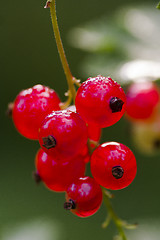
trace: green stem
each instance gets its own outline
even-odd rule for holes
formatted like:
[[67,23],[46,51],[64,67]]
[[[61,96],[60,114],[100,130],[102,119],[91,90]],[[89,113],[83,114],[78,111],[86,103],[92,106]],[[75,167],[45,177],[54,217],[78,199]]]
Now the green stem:
[[119,232],[119,234],[123,240],[127,240],[127,238],[123,229],[121,221],[118,217],[114,211],[114,210],[110,202],[109,198],[105,192],[104,188],[103,190],[102,188],[103,192],[103,197],[104,203],[106,206],[108,210],[109,214],[109,215],[113,220],[115,224],[116,225]]
[[76,91],[74,86],[73,79],[74,79],[70,70],[69,66],[65,53],[62,42],[58,25],[56,11],[56,1],[54,0],[50,0],[49,3],[50,10],[52,23],[54,33],[57,46],[61,61],[66,77],[69,89],[69,90],[71,93],[73,100],[74,101],[75,101]]

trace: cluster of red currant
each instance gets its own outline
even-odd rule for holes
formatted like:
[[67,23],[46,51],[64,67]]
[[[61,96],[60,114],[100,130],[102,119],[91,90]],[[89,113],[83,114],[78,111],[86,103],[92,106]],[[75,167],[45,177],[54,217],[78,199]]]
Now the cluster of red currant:
[[[96,143],[100,142],[101,128],[108,127],[116,123],[121,118],[125,111],[126,105],[126,97],[124,92],[120,85],[108,77],[97,76],[97,77],[87,79],[78,89],[75,100],[75,106],[61,110],[62,103],[55,91],[47,87],[40,85],[21,91],[14,101],[12,112],[13,121],[18,131],[24,136],[30,139],[39,140],[41,148],[36,155],[36,169],[35,176],[38,182],[40,179],[50,190],[58,192],[66,192],[66,201],[63,208],[71,210],[75,214],[81,217],[87,217],[95,213],[99,208],[102,202],[102,190],[100,185],[105,188],[115,190],[121,189],[126,187],[132,182],[135,177],[137,169],[136,160],[131,150],[126,146],[120,143],[114,142],[107,142],[95,147]],[[85,176],[86,163],[90,161],[91,170],[93,177]],[[90,147],[92,151],[89,151],[88,145]]]

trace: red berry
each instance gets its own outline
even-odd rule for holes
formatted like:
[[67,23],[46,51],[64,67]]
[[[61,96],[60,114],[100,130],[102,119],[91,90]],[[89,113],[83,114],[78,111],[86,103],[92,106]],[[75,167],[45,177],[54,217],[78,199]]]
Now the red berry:
[[60,111],[57,111],[53,112],[47,116],[46,117],[42,123],[42,124],[39,130],[39,141],[42,148],[46,153],[50,155],[65,161],[66,160],[70,159],[79,154],[86,145],[88,136],[86,124],[85,123],[79,115],[79,114],[72,112],[68,110],[64,110]]
[[123,115],[125,110],[126,100],[125,94],[123,90],[118,83],[114,81],[110,78],[102,77],[103,76],[98,76],[94,78],[90,78],[82,84],[78,90],[75,102],[76,107],[77,111],[81,116],[88,124],[92,123],[97,125],[102,128],[110,126],[114,124],[118,121],[119,121],[122,116]]
[[18,131],[25,137],[30,139],[37,140],[38,138],[38,130],[44,117],[48,114],[53,110],[59,110],[60,108],[59,106],[60,100],[58,96],[55,91],[47,87],[40,85],[35,85],[34,87],[21,91],[16,98],[14,103],[13,112],[13,121]]
[[116,190],[124,188],[128,186],[134,179],[136,175],[137,169],[136,160],[133,153],[132,152],[128,147],[120,143],[114,142],[107,142],[102,144],[93,152],[93,153],[91,157],[91,171],[93,176],[98,183],[102,186],[108,189]]
[[89,139],[95,142],[99,142],[99,141],[101,137],[101,131],[102,129],[97,125],[91,123],[89,124],[88,125],[88,135]]
[[84,158],[84,162],[87,163],[90,161],[90,156],[88,146],[87,144],[81,152],[80,155]]
[[[89,124],[88,125],[88,137],[90,140],[95,142],[99,142],[99,141],[101,137],[101,132],[102,132],[100,127],[99,126],[92,123],[91,123]],[[73,112],[76,112],[76,108],[75,105],[72,105],[67,108],[67,109]],[[95,147],[94,145],[93,143],[93,147]]]
[[74,180],[84,176],[85,172],[85,164],[84,157],[80,155],[77,156],[73,159],[67,162],[57,161],[57,159],[48,155],[41,149],[37,152],[35,164],[36,165],[37,173],[40,177],[41,179],[46,185],[50,190],[56,191],[58,192],[65,191],[68,185],[70,185]]
[[127,94],[127,107],[126,112],[128,116],[129,117],[134,121],[145,120],[151,117],[157,109],[157,107],[159,100],[159,90],[155,84],[151,82],[136,82],[138,83],[133,83],[129,88]]
[[81,217],[87,217],[92,215],[97,212],[97,211],[100,207],[102,202],[102,191],[99,185],[93,178],[89,177],[85,177],[77,180],[72,183],[68,188],[66,194],[66,201],[64,205],[64,208]]

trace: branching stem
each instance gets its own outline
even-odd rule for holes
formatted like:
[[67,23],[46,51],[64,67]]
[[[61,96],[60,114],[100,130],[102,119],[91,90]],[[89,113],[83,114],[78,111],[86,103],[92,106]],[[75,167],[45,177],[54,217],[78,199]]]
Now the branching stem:
[[48,4],[49,4],[51,16],[52,24],[55,37],[56,43],[60,57],[61,61],[66,77],[68,85],[69,90],[72,96],[73,101],[75,101],[76,91],[74,85],[74,81],[72,80],[76,79],[73,77],[71,72],[69,66],[65,53],[62,42],[58,25],[57,17],[56,12],[56,1],[54,0],[50,0]]
[[108,193],[107,195],[104,189],[103,190],[103,199],[104,203],[106,206],[108,210],[108,214],[109,218],[107,217],[106,221],[103,223],[103,227],[108,226],[108,222],[111,218],[113,220],[118,230],[120,237],[121,235],[122,240],[127,240],[127,238],[123,229],[122,222],[116,214],[113,208],[109,199]]

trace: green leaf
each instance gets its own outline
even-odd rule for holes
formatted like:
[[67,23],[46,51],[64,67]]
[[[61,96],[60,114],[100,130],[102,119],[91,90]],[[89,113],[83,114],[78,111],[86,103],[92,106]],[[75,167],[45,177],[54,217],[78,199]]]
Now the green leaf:
[[159,2],[156,7],[156,8],[160,10],[160,2]]

